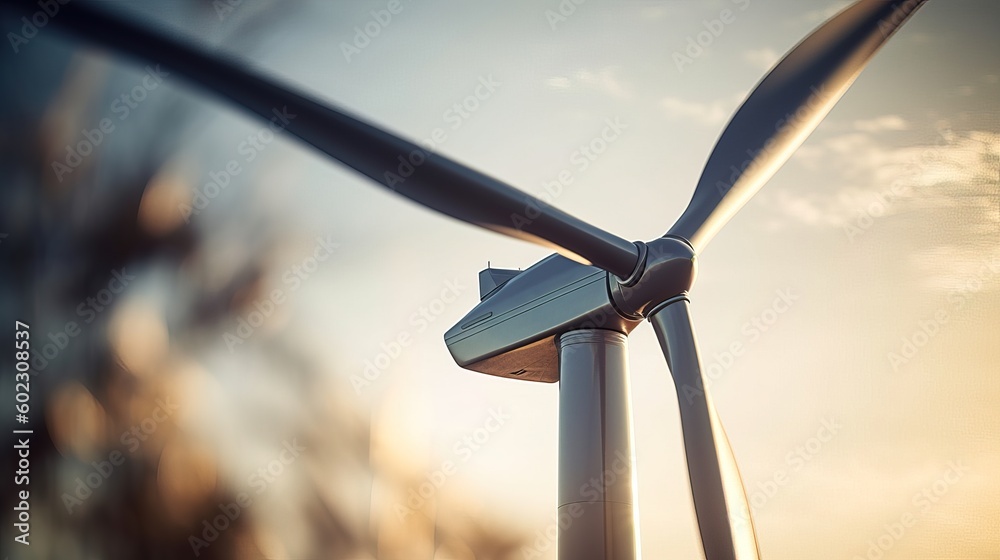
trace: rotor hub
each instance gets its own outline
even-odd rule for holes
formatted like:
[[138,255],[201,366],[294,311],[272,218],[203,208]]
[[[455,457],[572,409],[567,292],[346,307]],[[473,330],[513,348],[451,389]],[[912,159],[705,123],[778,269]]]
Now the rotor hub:
[[631,277],[623,281],[608,273],[609,290],[616,310],[628,319],[641,320],[660,303],[687,292],[693,284],[696,276],[696,256],[693,247],[686,241],[677,237],[662,237],[642,245],[641,265]]

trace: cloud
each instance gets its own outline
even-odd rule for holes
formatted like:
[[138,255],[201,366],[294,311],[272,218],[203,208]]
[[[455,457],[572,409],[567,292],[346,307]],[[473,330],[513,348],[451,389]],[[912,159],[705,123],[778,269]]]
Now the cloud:
[[545,80],[545,85],[550,88],[557,89],[565,89],[571,87],[572,84],[570,79],[566,77],[562,76],[555,76],[549,78]]
[[[1000,248],[1000,184],[997,179],[1000,166],[1000,133],[975,131],[957,134],[946,130],[937,142],[898,147],[888,147],[871,135],[854,132],[840,135],[806,146],[795,157],[797,162],[806,166],[813,177],[834,176],[842,183],[827,190],[790,188],[762,191],[761,196],[776,213],[766,225],[769,230],[781,230],[796,226],[845,228],[865,220],[879,220],[892,216],[902,217],[921,227],[932,224],[941,231],[959,232],[960,237]],[[948,287],[967,277],[967,270],[957,267],[952,273],[929,280],[934,287]],[[967,258],[948,252],[947,248],[928,248],[936,255],[950,255],[971,267],[979,267],[981,259],[970,253]],[[1000,249],[990,253],[1000,260]]]
[[675,97],[666,97],[660,103],[669,119],[689,119],[705,125],[718,125],[724,123],[728,117],[734,113],[743,96],[739,95],[732,98],[707,102],[689,101]]
[[[787,191],[778,191],[775,197],[776,205],[780,212],[793,218],[798,222],[812,226],[834,226],[840,224],[840,217],[830,210],[824,201],[819,199],[796,195]],[[780,222],[776,222],[771,225],[776,229],[780,229]]]
[[897,115],[885,115],[873,119],[865,120],[858,120],[853,123],[856,130],[869,133],[874,133],[884,131],[900,131],[909,129],[909,125],[906,120]]
[[901,257],[925,290],[946,293],[1000,290],[1000,132],[969,132],[960,134],[944,134],[939,142],[899,147],[887,147],[868,135],[856,133],[840,135],[813,146],[797,158],[817,165],[807,172],[819,182],[826,175],[841,183],[811,189],[800,186],[761,191],[760,198],[772,212],[762,226],[768,230],[786,232],[792,228],[842,229],[850,243],[858,241],[887,225]]
[[764,47],[759,49],[751,49],[743,52],[743,59],[753,66],[762,70],[770,70],[778,61],[781,55],[775,50],[768,47]]
[[848,0],[836,0],[823,8],[812,10],[798,16],[793,17],[787,20],[789,24],[798,24],[802,23],[811,24],[819,24],[828,20],[855,2]]
[[927,187],[949,182],[962,182],[990,172],[982,158],[995,157],[1000,149],[1000,133],[976,131],[960,134],[943,130],[939,139],[934,143],[894,147],[888,147],[868,133],[854,132],[837,135],[820,142],[807,145],[796,154],[795,159],[811,167],[821,164],[824,168],[837,170],[839,174],[873,189],[902,180],[915,187]]
[[942,245],[917,251],[909,257],[911,266],[915,269],[925,288],[953,293],[963,292],[970,296],[984,290],[1000,288],[1000,245],[982,245],[971,243],[959,245]]
[[573,87],[581,87],[591,89],[621,99],[629,99],[632,95],[629,87],[620,79],[616,75],[616,68],[608,66],[596,71],[584,68],[576,71],[570,76],[553,76],[545,79],[545,86],[554,89],[567,89]]
[[615,69],[612,67],[606,67],[596,72],[585,69],[577,71],[575,76],[579,83],[591,87],[615,97],[622,98],[627,98],[631,97],[631,93],[621,80],[615,76]]
[[668,15],[668,7],[663,5],[643,5],[640,9],[640,17],[645,20],[650,21],[659,21]]

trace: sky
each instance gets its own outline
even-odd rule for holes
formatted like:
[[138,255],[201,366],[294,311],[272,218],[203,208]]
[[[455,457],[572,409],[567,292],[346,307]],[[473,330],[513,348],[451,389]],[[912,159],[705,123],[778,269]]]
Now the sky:
[[[726,427],[749,494],[762,554],[773,559],[871,557],[873,545],[888,559],[984,559],[996,556],[1000,471],[1000,164],[1000,5],[990,0],[930,0],[882,50],[811,138],[702,253],[690,307],[713,397]],[[433,139],[435,149],[627,239],[648,240],[663,234],[683,210],[715,141],[745,96],[783,54],[847,2],[722,0],[461,3],[402,0],[391,19],[376,15],[388,1],[302,3],[268,25],[270,32],[251,44],[226,34],[256,9],[248,2],[190,27],[191,16],[160,3],[122,9],[243,60],[311,94],[414,140]],[[274,252],[268,282],[281,287],[284,274],[326,238],[338,247],[294,294],[268,328],[294,330],[307,351],[331,364],[328,374],[371,410],[375,461],[401,457],[430,480],[446,460],[458,465],[433,494],[439,516],[459,503],[493,513],[530,532],[552,525],[556,502],[558,386],[495,378],[459,369],[443,346],[443,334],[478,302],[477,272],[486,266],[526,269],[548,251],[443,217],[374,186],[281,134],[250,162],[240,144],[261,125],[231,108],[200,97],[203,120],[181,157],[198,185],[236,158],[248,169],[196,216],[201,222],[229,224],[205,231],[211,245],[240,239],[240,212],[292,233],[297,241]],[[629,339],[642,553],[645,558],[699,557],[674,389],[652,330],[644,324]],[[208,343],[203,360],[222,370],[236,363],[225,339]],[[588,160],[580,151],[610,124],[620,131],[604,152]],[[461,444],[497,414],[505,421],[476,449]],[[371,513],[390,524],[393,496],[374,488],[388,511]],[[164,87],[199,95],[169,77]],[[365,378],[369,363],[388,365]],[[731,23],[712,22],[730,9]],[[565,169],[572,181],[552,184]],[[538,557],[555,558],[553,546]]]

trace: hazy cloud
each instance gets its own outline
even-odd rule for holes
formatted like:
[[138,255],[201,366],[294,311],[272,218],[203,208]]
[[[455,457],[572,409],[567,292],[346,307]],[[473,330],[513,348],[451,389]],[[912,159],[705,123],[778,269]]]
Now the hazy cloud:
[[552,76],[545,80],[546,87],[554,89],[567,89],[573,87],[580,87],[594,90],[616,98],[627,99],[631,97],[631,92],[628,86],[616,76],[616,69],[612,67],[605,67],[599,70],[593,70],[585,68],[573,72],[569,75]]
[[650,21],[657,21],[663,19],[668,13],[668,7],[663,5],[645,5],[640,8],[640,16],[644,19]]
[[[855,223],[861,214],[876,219],[905,214],[922,223],[933,223],[938,227],[961,231],[970,240],[989,240],[991,235],[1000,242],[1000,133],[975,131],[961,134],[943,133],[938,142],[899,147],[887,147],[868,134],[858,133],[842,134],[813,145],[805,146],[795,158],[819,175],[834,170],[844,183],[826,193],[791,189],[761,191],[778,214],[766,225],[770,229],[783,229],[797,224],[813,227],[843,227]],[[874,121],[886,121],[872,129],[883,130],[901,123],[883,117]],[[986,255],[969,254],[969,267],[976,266]],[[935,277],[929,283],[942,288],[950,285],[948,280]],[[962,270],[956,270],[949,278],[964,278]],[[946,251],[939,247],[927,251]],[[993,256],[1000,259],[1000,252],[994,252]]]
[[672,119],[689,119],[705,125],[719,125],[724,123],[735,111],[743,97],[742,94],[728,99],[724,99],[708,102],[690,101],[675,97],[666,97],[660,102],[667,116]]
[[837,0],[832,2],[823,8],[808,11],[800,15],[791,17],[787,21],[791,24],[807,23],[812,24],[819,24],[829,19],[854,3],[852,0]]
[[565,89],[571,87],[572,84],[569,78],[562,76],[556,76],[546,79],[545,82],[546,86],[550,88],[557,89]]
[[863,120],[858,120],[854,122],[854,128],[860,131],[865,132],[872,133],[884,131],[899,131],[906,130],[910,127],[906,120],[897,115],[885,115],[873,119]]
[[780,55],[777,51],[769,47],[765,47],[758,49],[751,49],[744,52],[743,59],[753,66],[762,70],[769,70],[778,62]]
[[580,84],[591,87],[614,97],[623,98],[627,98],[631,97],[631,93],[625,84],[615,75],[616,71],[613,67],[606,67],[596,72],[587,69],[583,69],[576,72],[575,77]]

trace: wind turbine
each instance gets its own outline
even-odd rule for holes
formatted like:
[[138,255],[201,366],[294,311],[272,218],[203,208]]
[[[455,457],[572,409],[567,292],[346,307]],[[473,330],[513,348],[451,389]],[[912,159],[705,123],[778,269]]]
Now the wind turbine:
[[[878,50],[926,0],[860,0],[826,22],[791,50],[754,89],[724,130],[708,160],[688,207],[660,239],[634,243],[573,217],[517,189],[245,69],[240,65],[81,2],[66,3],[51,21],[87,39],[145,61],[156,63],[266,119],[283,108],[297,115],[286,129],[326,154],[401,195],[454,218],[560,251],[523,271],[489,269],[480,272],[481,303],[444,335],[446,344],[459,366],[491,375],[542,382],[560,382],[559,471],[560,559],[632,559],[637,556],[634,471],[626,336],[645,319],[652,323],[673,378],[678,397],[692,497],[707,560],[749,560],[760,556],[743,484],[730,446],[706,386],[690,316],[688,291],[695,280],[697,255],[744,204],[772,177],[832,109]],[[25,12],[35,11],[34,2],[16,3]]]

